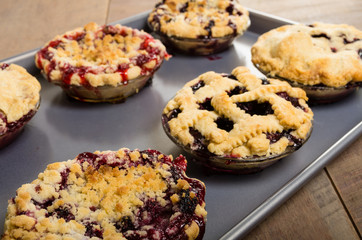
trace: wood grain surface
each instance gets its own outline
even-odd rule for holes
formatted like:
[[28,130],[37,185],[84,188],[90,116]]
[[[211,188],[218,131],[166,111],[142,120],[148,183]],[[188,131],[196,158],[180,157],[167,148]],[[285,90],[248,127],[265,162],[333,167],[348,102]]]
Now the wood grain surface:
[[[361,239],[362,228],[362,136],[329,165],[271,215],[247,235],[244,239]],[[83,25],[88,22],[94,21],[100,24],[108,23],[128,17],[151,9],[157,1],[153,0],[139,0],[135,1],[121,0],[80,0],[76,1],[68,0],[59,1],[43,0],[2,0],[0,11],[0,31],[2,36],[0,40],[0,60],[39,47],[56,35]],[[311,23],[317,21],[336,23],[348,23],[362,30],[362,0],[346,0],[342,1],[332,0],[257,0],[251,1],[239,0],[244,6],[271,14],[303,23]]]

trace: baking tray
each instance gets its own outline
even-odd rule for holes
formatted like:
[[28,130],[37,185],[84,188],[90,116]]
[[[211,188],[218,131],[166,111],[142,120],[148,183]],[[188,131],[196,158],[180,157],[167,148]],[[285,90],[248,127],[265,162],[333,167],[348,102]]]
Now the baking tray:
[[[72,159],[79,153],[87,151],[104,150],[116,150],[122,147],[144,149],[153,148],[167,154],[177,155],[184,154],[188,160],[188,176],[200,179],[206,184],[206,206],[208,217],[204,239],[240,239],[294,193],[357,138],[362,134],[362,91],[358,91],[342,101],[332,104],[312,107],[314,114],[314,130],[309,140],[301,149],[261,172],[250,175],[237,175],[215,174],[194,163],[191,157],[176,146],[168,139],[161,126],[161,113],[168,100],[188,81],[207,71],[230,73],[233,68],[240,65],[248,66],[255,74],[262,76],[253,66],[250,60],[250,47],[261,33],[281,25],[295,23],[290,21],[250,9],[251,26],[244,36],[238,38],[228,50],[222,53],[207,57],[192,57],[176,54],[158,70],[153,79],[153,83],[122,104],[90,104],[69,99],[60,88],[47,82],[35,67],[33,59],[37,49],[2,61],[22,65],[42,83],[40,110],[16,140],[10,145],[0,151],[0,232],[2,234],[7,205],[7,200],[14,196],[17,188],[35,179],[50,163]],[[146,27],[145,23],[148,12],[115,22],[141,29]]]

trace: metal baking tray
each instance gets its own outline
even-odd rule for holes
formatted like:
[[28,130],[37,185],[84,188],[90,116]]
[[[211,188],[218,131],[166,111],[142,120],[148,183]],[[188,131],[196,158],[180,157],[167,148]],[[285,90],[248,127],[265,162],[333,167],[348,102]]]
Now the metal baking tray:
[[[122,147],[145,149],[156,149],[166,154],[178,155],[183,153],[188,159],[188,176],[203,180],[206,186],[206,206],[208,217],[204,239],[240,239],[278,207],[357,138],[362,134],[362,91],[358,91],[342,101],[332,104],[311,107],[315,114],[313,133],[305,145],[293,154],[261,172],[250,175],[232,175],[212,173],[193,162],[191,157],[171,142],[163,131],[161,124],[161,113],[168,100],[188,81],[207,71],[230,73],[233,68],[240,65],[248,66],[255,73],[262,76],[253,66],[250,60],[250,48],[260,34],[281,25],[295,23],[290,21],[250,9],[251,26],[245,34],[237,39],[227,51],[208,57],[193,57],[176,54],[158,70],[153,79],[153,83],[121,104],[90,104],[69,99],[60,88],[48,83],[34,66],[34,54],[37,49],[2,61],[23,66],[40,81],[42,86],[40,109],[21,134],[13,143],[0,151],[0,234],[2,234],[8,199],[14,196],[17,188],[37,178],[38,173],[42,172],[50,163],[72,159],[79,153],[87,151],[104,150],[116,150]],[[145,28],[148,12],[116,22],[139,29]]]

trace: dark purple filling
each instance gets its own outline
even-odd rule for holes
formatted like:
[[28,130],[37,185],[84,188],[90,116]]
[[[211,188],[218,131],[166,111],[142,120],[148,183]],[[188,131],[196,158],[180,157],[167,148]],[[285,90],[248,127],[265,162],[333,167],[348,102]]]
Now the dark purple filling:
[[205,85],[204,81],[200,80],[200,81],[193,85],[191,87],[193,91],[194,94],[198,89],[200,89],[202,87],[206,86]]
[[223,117],[219,117],[215,122],[217,124],[218,128],[222,129],[228,132],[229,132],[233,129],[234,123],[234,122],[228,119]]
[[331,47],[331,51],[334,53],[337,52],[337,48],[333,47]]
[[293,130],[285,130],[282,132],[270,133],[266,133],[267,140],[268,138],[272,144],[278,141],[283,137],[286,137],[293,145],[293,147],[300,147],[302,144],[303,140],[295,137],[289,133]]
[[231,75],[223,75],[223,77],[226,77],[230,79],[238,81],[238,80],[235,75],[229,74]]
[[46,209],[53,204],[53,203],[55,199],[54,197],[51,198],[43,202],[38,202],[33,199],[32,200],[33,204],[41,209]]
[[291,97],[285,92],[278,92],[280,93],[275,93],[279,96],[292,103],[293,106],[297,108],[301,109],[306,112],[307,112],[307,109],[300,105],[299,103],[299,99],[297,98]]
[[347,38],[343,38],[344,45],[345,44],[349,44],[362,40],[358,38],[353,38],[352,40],[348,40]]
[[194,141],[191,147],[193,150],[198,151],[208,151],[206,147],[208,145],[208,141],[206,139],[197,129],[193,128],[190,127],[189,130],[190,134],[194,137]]
[[68,168],[66,169],[60,173],[62,180],[61,178],[60,186],[60,190],[61,190],[65,189],[68,185],[67,182],[70,171],[70,169]]
[[234,15],[234,10],[236,10],[236,12],[237,15],[240,16],[244,14],[238,10],[235,9],[235,7],[233,3],[230,3],[228,7],[225,9],[227,13],[228,11],[229,15]]
[[362,60],[362,49],[359,49],[358,52],[358,54],[361,60]]
[[233,28],[233,35],[237,35],[237,27],[235,23],[234,23],[230,20],[229,19],[227,26],[229,26],[232,30]]
[[8,132],[13,132],[24,126],[25,123],[27,122],[34,116],[35,112],[34,110],[30,110],[28,113],[19,119],[13,122],[7,123],[7,119],[4,118],[6,117],[1,117],[1,114],[0,116],[4,122],[6,122],[7,133]]
[[83,225],[86,227],[85,237],[86,236],[91,238],[92,237],[97,237],[103,239],[103,231],[98,229],[99,228],[95,228],[98,224],[95,222],[88,222]]
[[70,207],[66,206],[62,206],[54,210],[54,212],[51,212],[46,215],[51,216],[53,216],[57,218],[62,218],[67,222],[72,221],[70,220],[75,220],[75,218],[74,214],[71,213],[71,211]]
[[170,120],[177,117],[179,113],[183,112],[179,109],[173,109],[167,118],[167,121],[171,121]]
[[126,217],[121,217],[123,218],[119,221],[115,223],[115,225],[116,229],[122,232],[125,232],[129,230],[135,230],[135,227],[130,217],[128,216],[124,216]]
[[330,38],[327,34],[323,33],[319,34],[316,34],[310,35],[314,38],[325,38],[329,40],[330,40]]
[[273,114],[274,112],[272,108],[270,103],[268,102],[259,103],[259,102],[255,100],[256,101],[246,102],[239,102],[235,104],[239,107],[239,108],[243,110],[247,113],[251,115],[264,115]]
[[241,94],[247,91],[247,89],[245,87],[237,86],[235,88],[228,92],[227,91],[228,96],[232,97],[230,96]]
[[200,111],[201,110],[213,111],[214,109],[212,105],[211,104],[211,98],[206,98],[204,102],[200,103],[198,103]]

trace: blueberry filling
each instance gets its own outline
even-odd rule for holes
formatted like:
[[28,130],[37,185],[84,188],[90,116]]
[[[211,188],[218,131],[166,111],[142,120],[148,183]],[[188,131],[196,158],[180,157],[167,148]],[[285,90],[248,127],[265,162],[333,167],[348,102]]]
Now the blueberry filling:
[[194,141],[191,147],[191,149],[192,149],[196,151],[209,151],[206,148],[206,147],[208,144],[206,139],[205,138],[197,129],[190,127],[189,130],[190,134],[194,137]]
[[267,139],[271,140],[270,141],[270,143],[274,143],[278,141],[283,137],[286,137],[293,145],[293,147],[300,147],[302,144],[303,140],[295,137],[289,133],[293,130],[284,130],[283,132],[267,133],[266,134]]
[[211,104],[211,98],[206,98],[204,102],[200,103],[198,103],[200,111],[201,110],[213,111],[214,109],[212,105]]
[[60,173],[61,177],[60,188],[60,190],[62,190],[66,188],[68,184],[67,183],[68,178],[70,170],[68,167],[67,169],[66,169]]
[[67,222],[72,221],[70,220],[75,220],[75,216],[71,213],[70,208],[66,206],[64,206],[59,208],[58,208],[54,210],[54,212],[49,213],[49,215],[54,216],[58,218],[62,218]]
[[32,200],[33,203],[41,209],[46,209],[53,204],[53,203],[55,199],[54,197],[51,198],[45,201],[40,203],[41,202],[38,202],[33,199]]
[[274,112],[272,108],[270,103],[268,102],[259,103],[255,100],[256,101],[244,102],[239,102],[235,104],[239,107],[239,108],[243,110],[247,113],[251,115],[264,115],[273,114]]
[[232,97],[230,96],[241,94],[247,91],[245,87],[237,86],[235,88],[228,92],[227,91],[228,96]]
[[328,34],[323,33],[319,34],[316,34],[310,35],[314,38],[325,38],[329,40],[330,40],[330,37],[326,35]]
[[174,118],[177,118],[178,114],[182,112],[180,109],[173,109],[169,115],[167,119],[167,121],[169,121]]
[[227,78],[238,81],[238,80],[235,75],[229,74],[231,75],[226,75]]
[[124,216],[126,217],[122,217],[122,219],[115,224],[116,229],[122,232],[124,232],[130,230],[134,230],[135,228],[135,227],[130,217],[128,216]]
[[233,35],[237,35],[237,27],[235,23],[233,23],[230,19],[227,25],[232,29],[233,29]]
[[354,38],[353,40],[348,40],[347,38],[343,38],[344,45],[345,44],[349,44],[362,40],[358,38]]
[[193,85],[191,87],[193,91],[194,94],[198,89],[200,89],[202,87],[206,86],[205,85],[204,81],[200,80],[202,81],[200,81]]
[[212,36],[212,29],[211,31],[212,27],[216,26],[215,25],[215,22],[212,20],[210,20],[209,23],[205,28],[205,29],[208,33],[208,37]]
[[95,228],[96,225],[99,225],[95,222],[89,222],[84,225],[86,228],[85,236],[92,237],[97,237],[103,239],[103,232],[100,230]]
[[215,122],[217,124],[218,128],[222,129],[228,132],[229,132],[233,129],[234,123],[234,122],[228,119],[223,117],[219,117]]
[[292,103],[293,106],[297,108],[304,110],[302,111],[307,111],[304,107],[299,104],[299,99],[297,98],[291,97],[285,92],[278,92],[280,93],[275,93],[279,96]]
[[362,60],[362,49],[359,49],[358,52],[358,54],[361,60]]
[[179,195],[180,195],[180,211],[186,214],[191,214],[195,211],[196,205],[197,207],[198,202],[196,197],[192,198],[190,196],[190,190],[188,189],[186,190],[182,189]]

